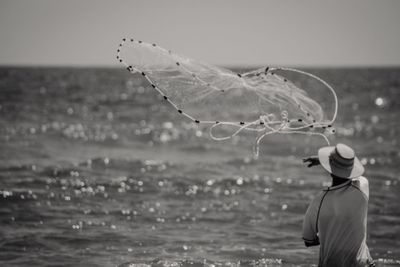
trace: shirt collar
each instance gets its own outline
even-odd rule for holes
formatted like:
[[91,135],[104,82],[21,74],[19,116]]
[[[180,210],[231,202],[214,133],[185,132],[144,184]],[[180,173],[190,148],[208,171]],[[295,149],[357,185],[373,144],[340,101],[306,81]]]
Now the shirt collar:
[[349,180],[341,184],[334,186],[329,187],[325,189],[322,190],[324,191],[329,191],[341,188],[346,186],[349,185],[352,181],[350,178]]

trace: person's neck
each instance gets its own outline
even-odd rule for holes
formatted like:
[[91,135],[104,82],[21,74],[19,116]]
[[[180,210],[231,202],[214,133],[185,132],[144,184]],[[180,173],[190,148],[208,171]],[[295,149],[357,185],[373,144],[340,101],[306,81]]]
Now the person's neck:
[[349,179],[345,178],[338,177],[334,175],[331,175],[332,179],[332,185],[330,186],[336,186],[344,183],[349,181]]

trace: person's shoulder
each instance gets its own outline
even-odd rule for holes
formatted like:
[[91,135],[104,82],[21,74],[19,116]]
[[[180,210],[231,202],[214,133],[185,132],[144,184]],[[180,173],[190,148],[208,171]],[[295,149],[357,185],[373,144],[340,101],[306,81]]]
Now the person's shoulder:
[[322,191],[312,197],[313,198],[309,197],[312,199],[308,207],[307,212],[308,215],[306,216],[316,216],[316,215],[318,211],[319,207],[324,195],[324,192]]
[[363,176],[358,176],[360,177],[354,178],[352,179],[352,183],[353,185],[362,186],[369,186],[369,183],[367,178]]
[[367,196],[368,199],[369,197],[369,183],[367,178],[363,176],[359,176],[359,177],[352,179],[352,185],[356,187]]
[[312,202],[315,206],[315,204],[319,204],[326,193],[326,192],[327,191],[323,190],[319,192],[313,197]]

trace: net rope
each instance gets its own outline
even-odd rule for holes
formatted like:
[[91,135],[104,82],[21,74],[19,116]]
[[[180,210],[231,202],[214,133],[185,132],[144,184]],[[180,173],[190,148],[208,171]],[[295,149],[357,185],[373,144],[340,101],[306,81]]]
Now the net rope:
[[[209,134],[212,139],[217,141],[226,140],[238,135],[243,131],[255,132],[258,136],[255,141],[254,154],[258,158],[260,142],[267,136],[274,134],[299,134],[322,137],[329,146],[330,142],[325,133],[317,130],[336,132],[332,126],[336,119],[338,108],[338,99],[335,91],[326,81],[315,75],[299,69],[280,67],[266,67],[241,74],[192,60],[174,53],[155,44],[146,43],[139,40],[123,38],[117,49],[117,60],[131,73],[140,73],[161,96],[166,101],[183,116],[197,124],[210,125]],[[295,73],[306,76],[316,81],[328,89],[333,98],[333,113],[331,118],[325,118],[321,107],[303,91],[286,78],[274,72],[283,71]],[[235,103],[239,105],[242,109],[236,117],[242,119],[247,110],[254,120],[232,120],[229,113],[218,110],[218,105],[234,113],[239,108],[235,108]],[[214,131],[222,126],[236,127],[235,132],[223,136],[217,136]],[[127,43],[131,45],[130,50],[134,57],[128,61],[122,54]],[[213,120],[212,113],[222,116],[222,120]],[[288,110],[299,115],[298,118],[291,118]],[[270,111],[271,108],[280,112],[278,117],[275,112]],[[245,100],[242,105],[237,98]],[[232,99],[237,102],[229,103]],[[207,107],[212,111],[208,112]],[[200,119],[201,115],[205,118]]]

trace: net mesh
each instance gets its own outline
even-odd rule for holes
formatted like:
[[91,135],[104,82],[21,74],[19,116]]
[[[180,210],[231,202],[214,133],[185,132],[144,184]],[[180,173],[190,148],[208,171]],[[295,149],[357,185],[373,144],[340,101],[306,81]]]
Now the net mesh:
[[[176,54],[157,45],[131,39],[124,39],[117,49],[117,59],[132,73],[139,73],[145,77],[153,88],[159,92],[179,113],[196,123],[206,124],[210,125],[210,134],[213,139],[218,140],[228,139],[244,130],[259,132],[256,142],[255,154],[258,155],[258,145],[265,136],[274,133],[298,133],[322,136],[329,145],[326,135],[326,128],[333,132],[332,124],[336,118],[337,108],[337,99],[334,89],[322,79],[310,73],[295,69],[266,67],[244,73],[236,73],[230,70],[214,66]],[[312,97],[309,91],[310,85],[308,80],[307,90],[301,88],[284,76],[284,72],[290,72],[301,75],[307,78],[319,86],[311,86],[320,91],[322,86],[325,91],[317,93],[313,92]],[[224,125],[237,128],[225,136],[215,136],[213,130]],[[327,90],[331,92],[330,96],[333,101],[322,101],[316,96],[326,96]],[[331,105],[329,115],[320,104],[324,102]]]

